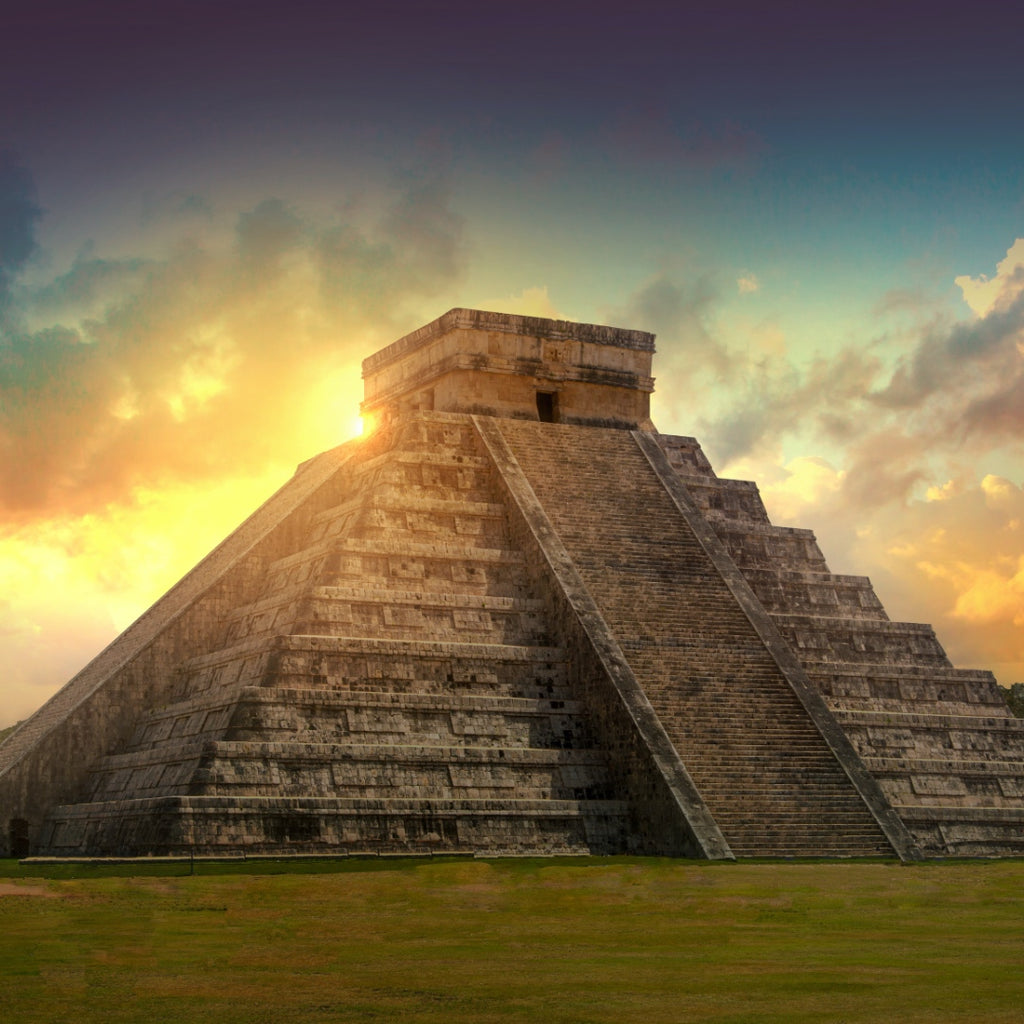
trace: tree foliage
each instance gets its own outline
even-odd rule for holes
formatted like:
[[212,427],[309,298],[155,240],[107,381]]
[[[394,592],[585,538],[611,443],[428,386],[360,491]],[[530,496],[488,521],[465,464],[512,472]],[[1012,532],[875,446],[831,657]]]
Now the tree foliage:
[[1000,687],[1008,706],[1014,715],[1018,717],[1024,718],[1024,682],[1017,682],[1008,687]]

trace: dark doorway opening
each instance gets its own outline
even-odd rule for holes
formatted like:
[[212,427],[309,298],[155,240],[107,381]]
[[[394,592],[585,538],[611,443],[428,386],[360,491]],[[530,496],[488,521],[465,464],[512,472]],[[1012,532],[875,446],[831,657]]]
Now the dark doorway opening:
[[536,396],[538,419],[542,422],[556,422],[558,418],[557,413],[557,394],[553,392],[537,392]]
[[29,844],[29,823],[26,819],[16,818],[10,820],[9,826],[10,854],[12,858],[19,859],[29,856],[30,851]]

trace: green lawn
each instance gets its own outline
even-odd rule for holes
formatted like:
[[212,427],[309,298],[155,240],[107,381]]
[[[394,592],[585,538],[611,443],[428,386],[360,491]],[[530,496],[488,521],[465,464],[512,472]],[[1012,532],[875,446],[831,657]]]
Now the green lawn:
[[0,860],[0,1020],[7,1022],[265,1022],[350,1021],[477,1022],[863,1022],[1015,1022],[1024,1021],[1023,920],[1024,861],[905,865],[877,862],[707,864],[659,859],[478,861],[358,861],[213,865],[147,867],[146,875],[128,867],[31,868]]

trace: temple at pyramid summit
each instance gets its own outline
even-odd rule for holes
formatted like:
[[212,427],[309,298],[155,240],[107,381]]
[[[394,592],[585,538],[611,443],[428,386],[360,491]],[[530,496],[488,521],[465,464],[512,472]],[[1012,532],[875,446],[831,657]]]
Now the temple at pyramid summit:
[[654,336],[646,332],[455,308],[364,360],[364,413],[373,430],[300,465],[293,478],[0,746],[0,853],[7,855],[287,854],[660,855],[704,858],[1017,856],[1024,854],[1024,721],[1012,717],[990,673],[953,668],[929,625],[890,621],[866,577],[832,574],[810,530],[773,526],[753,483],[717,478],[695,438],[660,434],[650,420]]

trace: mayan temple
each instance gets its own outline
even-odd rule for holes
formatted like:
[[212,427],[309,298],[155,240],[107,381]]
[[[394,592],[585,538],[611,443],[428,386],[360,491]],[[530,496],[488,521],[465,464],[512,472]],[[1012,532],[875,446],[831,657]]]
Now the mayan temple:
[[105,855],[266,853],[650,854],[709,858],[1006,856],[1024,854],[1024,721],[1012,718],[990,673],[954,669],[929,626],[889,621],[867,578],[831,573],[811,531],[771,525],[754,483],[718,479],[694,438],[658,434],[649,417],[654,336],[640,331],[456,309],[364,360],[365,412],[373,431],[303,463],[290,481],[0,746],[0,814],[4,855]]

